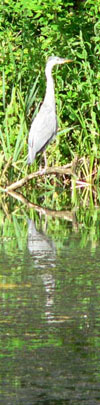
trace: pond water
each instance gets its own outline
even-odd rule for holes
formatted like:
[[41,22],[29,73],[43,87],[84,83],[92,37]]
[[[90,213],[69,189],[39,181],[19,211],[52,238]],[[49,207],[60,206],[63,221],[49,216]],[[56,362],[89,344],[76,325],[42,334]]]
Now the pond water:
[[100,404],[100,245],[92,231],[86,233],[86,229],[78,229],[77,224],[72,225],[71,219],[52,217],[45,218],[34,212],[30,216],[23,211],[15,211],[14,215],[1,216],[0,239],[0,350],[0,404],[24,404],[31,405],[44,404],[51,405],[80,404],[85,405]]

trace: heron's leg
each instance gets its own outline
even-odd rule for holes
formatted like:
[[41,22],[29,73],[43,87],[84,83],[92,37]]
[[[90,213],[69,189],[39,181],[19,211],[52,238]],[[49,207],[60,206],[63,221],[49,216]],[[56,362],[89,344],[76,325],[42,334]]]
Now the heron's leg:
[[45,169],[47,168],[47,162],[46,151],[44,149],[43,155],[44,157]]
[[42,160],[40,155],[40,159],[39,170],[40,172],[42,169]]
[[42,167],[41,161],[42,159],[42,154],[41,157],[40,160],[41,158],[40,163],[40,167],[39,168],[40,172],[44,173],[47,167],[47,160],[46,155],[46,151],[43,152],[44,161],[44,165],[45,164],[43,169]]

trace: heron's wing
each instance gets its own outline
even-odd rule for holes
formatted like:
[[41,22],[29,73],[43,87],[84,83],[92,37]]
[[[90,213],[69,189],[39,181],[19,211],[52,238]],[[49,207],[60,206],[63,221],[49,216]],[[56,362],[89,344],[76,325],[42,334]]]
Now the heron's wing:
[[51,138],[53,137],[57,130],[57,122],[55,110],[50,107],[46,105],[42,105],[39,112],[33,122],[31,126],[31,127],[29,135],[29,146],[33,148],[34,148],[35,153],[39,152],[40,150],[44,148],[47,143],[49,143]]

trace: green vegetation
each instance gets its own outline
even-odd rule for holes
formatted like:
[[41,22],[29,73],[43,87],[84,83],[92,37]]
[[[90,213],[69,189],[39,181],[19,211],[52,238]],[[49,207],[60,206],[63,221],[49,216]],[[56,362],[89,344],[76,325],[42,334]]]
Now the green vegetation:
[[54,73],[59,131],[56,142],[48,147],[48,164],[63,165],[73,160],[75,154],[85,158],[85,168],[88,157],[90,164],[90,168],[89,173],[91,173],[94,166],[95,159],[99,160],[100,156],[99,137],[100,115],[100,47],[99,43],[100,39],[100,0],[75,1],[73,0],[68,1],[60,0],[41,1],[31,0],[29,2],[25,0],[20,0],[16,2],[13,0],[3,0],[0,5],[0,35],[1,49],[0,62],[1,66],[0,85],[0,170],[3,183],[3,173],[5,184],[10,183],[21,177],[26,175],[27,171],[37,170],[38,164],[38,159],[30,169],[26,166],[28,132],[32,118],[34,117],[44,96],[45,88],[45,82],[44,69],[47,57],[54,54],[64,57],[70,57],[74,62],[70,65],[56,68]]

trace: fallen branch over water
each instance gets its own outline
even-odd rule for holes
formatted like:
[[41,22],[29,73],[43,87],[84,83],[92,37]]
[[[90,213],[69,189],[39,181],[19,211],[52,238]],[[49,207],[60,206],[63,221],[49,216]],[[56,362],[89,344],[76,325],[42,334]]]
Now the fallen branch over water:
[[30,180],[37,177],[50,174],[54,174],[67,175],[71,175],[72,173],[72,163],[69,164],[62,166],[55,167],[57,166],[51,167],[49,167],[43,170],[40,170],[36,172],[34,172],[19,180],[6,187],[5,191],[7,192],[13,190],[14,190],[21,187]]

